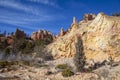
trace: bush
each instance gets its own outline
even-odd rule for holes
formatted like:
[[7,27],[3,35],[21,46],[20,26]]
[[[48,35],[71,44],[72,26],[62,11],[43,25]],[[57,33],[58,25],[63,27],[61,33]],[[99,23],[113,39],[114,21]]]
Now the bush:
[[9,46],[7,42],[7,40],[5,40],[1,42],[0,40],[0,48],[2,51],[7,47]]
[[10,53],[10,47],[9,49],[8,47],[4,49],[5,56],[8,56]]
[[37,46],[37,44],[34,48],[34,51],[38,54],[36,56],[41,58],[47,61],[49,60],[53,60],[53,56],[45,50],[46,45],[45,47],[45,45],[41,45]]
[[83,45],[82,41],[80,37],[77,38],[76,49],[76,53],[73,60],[74,60],[75,65],[76,69],[76,71],[79,71],[77,72],[81,71],[81,73],[84,69],[84,67],[86,63],[84,54],[83,49]]
[[90,68],[83,69],[83,72],[89,73],[93,71],[93,68],[92,67],[88,67]]
[[65,69],[64,71],[63,69],[62,75],[65,77],[69,77],[73,75],[74,75],[74,71],[73,73],[70,69]]
[[54,74],[50,71],[47,71],[45,75],[49,75]]
[[0,61],[0,68],[5,68],[7,65],[8,64],[4,61]]
[[31,65],[29,61],[22,61],[22,64],[28,66],[30,66]]
[[40,65],[36,65],[36,67],[48,67],[48,65],[44,64],[38,64]]
[[50,44],[52,41],[52,39],[50,38],[43,38],[45,39],[37,40],[35,41],[35,45],[38,46],[42,46]]
[[60,64],[58,65],[54,68],[63,69],[67,69],[68,67],[68,65],[66,64]]
[[34,48],[34,46],[33,42],[31,42],[27,41],[25,45],[26,45],[24,49],[23,48],[23,53],[29,53],[33,52]]
[[0,61],[0,68],[12,67],[10,66],[14,64],[13,62],[4,61]]
[[25,39],[18,39],[14,38],[13,49],[14,52],[17,53],[20,51],[23,51],[26,46],[26,42],[27,43]]
[[120,12],[115,12],[117,13],[112,13],[112,16],[120,16]]
[[52,60],[53,60],[53,56],[50,54],[44,54],[43,59],[47,61]]
[[28,61],[0,61],[0,68],[9,68],[13,66],[11,65],[22,65],[31,66],[30,62]]
[[24,38],[18,39],[14,37],[13,50],[14,53],[22,52],[23,53],[32,53],[34,50],[34,46],[35,46],[33,42],[25,39]]

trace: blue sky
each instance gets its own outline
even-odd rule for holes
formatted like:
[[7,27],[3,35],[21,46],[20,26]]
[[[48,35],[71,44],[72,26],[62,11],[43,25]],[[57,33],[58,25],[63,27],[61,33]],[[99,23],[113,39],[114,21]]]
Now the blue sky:
[[50,31],[56,34],[60,31],[61,27],[62,27],[66,30],[70,26],[72,22],[72,18],[75,16],[76,17],[78,21],[82,19],[84,14],[87,13],[94,13],[96,14],[100,12],[103,12],[109,15],[112,13],[116,12],[120,12],[120,0],[0,0],[0,30],[2,31],[6,30],[7,32],[11,32],[16,30],[16,28],[20,28],[20,29],[25,31],[26,33],[30,34],[34,31],[38,31],[40,29],[45,29]]

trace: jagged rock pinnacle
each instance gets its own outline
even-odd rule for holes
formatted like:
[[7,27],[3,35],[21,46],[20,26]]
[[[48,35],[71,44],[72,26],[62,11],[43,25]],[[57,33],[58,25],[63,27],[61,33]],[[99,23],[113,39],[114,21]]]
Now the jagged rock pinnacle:
[[76,17],[73,17],[73,24],[77,24],[77,20]]
[[65,35],[65,32],[63,27],[62,27],[60,32],[58,36],[62,36]]

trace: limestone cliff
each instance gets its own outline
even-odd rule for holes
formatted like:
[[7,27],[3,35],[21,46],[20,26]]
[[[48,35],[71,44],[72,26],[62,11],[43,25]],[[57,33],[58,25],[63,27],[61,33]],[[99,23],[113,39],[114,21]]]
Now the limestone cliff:
[[77,22],[75,18],[73,19],[73,23],[70,28],[69,30],[68,28],[69,33],[68,33],[63,36],[59,38],[54,42],[47,46],[48,53],[49,52],[51,52],[54,57],[54,58],[65,57],[73,57],[76,51],[75,46],[77,36],[81,36],[81,38],[83,42],[84,52],[87,59],[91,59],[95,61],[99,61],[108,60],[110,56],[111,57],[116,61],[119,61],[120,59],[120,17],[118,17],[108,16],[103,13],[99,13],[95,18],[95,19],[93,18],[85,22],[84,20],[83,20],[78,23]]

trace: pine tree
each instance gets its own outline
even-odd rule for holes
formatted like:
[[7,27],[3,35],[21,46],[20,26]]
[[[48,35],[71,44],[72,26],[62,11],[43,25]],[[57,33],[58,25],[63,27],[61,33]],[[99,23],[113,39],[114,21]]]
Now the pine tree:
[[117,13],[112,13],[112,16],[118,16],[116,17],[120,16],[120,12],[115,12]]
[[6,35],[6,29],[3,34],[4,34],[5,37]]
[[76,53],[74,57],[74,62],[76,69],[76,71],[81,72],[83,71],[85,64],[85,58],[83,50],[83,45],[82,41],[80,37],[78,37],[77,40],[76,47],[75,45],[76,49]]

